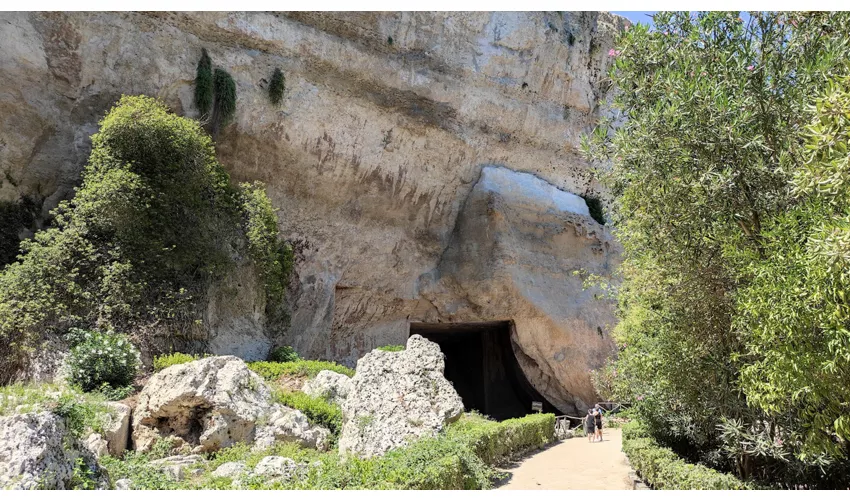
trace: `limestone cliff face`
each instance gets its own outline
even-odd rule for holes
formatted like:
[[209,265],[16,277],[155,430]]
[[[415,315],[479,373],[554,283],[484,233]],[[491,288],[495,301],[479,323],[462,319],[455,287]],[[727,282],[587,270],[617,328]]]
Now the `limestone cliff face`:
[[[236,180],[263,180],[280,214],[282,236],[298,243],[298,263],[291,288],[292,326],[285,340],[303,354],[352,362],[374,346],[405,343],[408,321],[514,320],[517,355],[535,387],[565,411],[580,409],[594,397],[587,373],[614,350],[608,335],[613,320],[610,304],[593,300],[572,270],[610,273],[618,255],[607,229],[588,218],[582,199],[569,196],[598,190],[576,148],[603,109],[609,91],[605,78],[613,38],[626,21],[605,13],[280,13],[0,13],[0,71],[0,200],[13,200],[25,194],[43,201],[43,214],[72,193],[99,119],[121,93],[157,95],[181,114],[198,116],[192,104],[194,71],[203,46],[217,66],[229,70],[237,84],[237,117],[217,138],[220,159]],[[270,104],[266,87],[275,67],[281,67],[287,81],[282,105]],[[247,310],[210,313],[218,324],[262,324]],[[232,345],[210,324],[210,342],[220,352]],[[537,195],[529,197],[515,183],[535,187]]]

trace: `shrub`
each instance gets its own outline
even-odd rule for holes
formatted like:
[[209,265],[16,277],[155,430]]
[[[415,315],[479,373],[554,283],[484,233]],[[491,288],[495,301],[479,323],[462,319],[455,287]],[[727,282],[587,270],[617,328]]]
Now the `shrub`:
[[269,86],[269,93],[272,104],[278,105],[282,99],[285,89],[285,78],[280,68],[275,68]]
[[466,443],[487,464],[498,464],[512,457],[541,447],[553,441],[554,437],[555,416],[551,414],[533,414],[520,418],[510,419],[500,422],[491,421],[477,414],[465,414],[459,421],[451,425],[448,430],[448,435],[456,437]]
[[202,118],[208,115],[212,107],[213,101],[213,77],[211,60],[205,48],[203,48],[201,57],[198,63],[196,74],[194,100],[196,108],[199,110]]
[[291,346],[282,346],[275,349],[270,353],[268,361],[280,363],[297,361],[301,360],[300,356],[297,353]]
[[4,201],[0,200],[0,268],[15,261],[19,253],[20,247],[20,243],[19,232],[23,229],[32,226],[38,209],[33,200],[28,197],[22,197],[18,202]]
[[236,87],[235,82],[229,73],[222,69],[217,68],[214,72],[213,77],[214,98],[213,119],[213,135],[216,135],[219,128],[228,125],[234,116],[236,107]]
[[341,409],[338,405],[330,403],[323,398],[310,396],[302,392],[294,392],[282,391],[275,394],[275,399],[280,403],[288,407],[302,411],[311,423],[328,428],[331,432],[333,437],[332,442],[335,443],[341,431],[342,425],[342,413]]
[[299,360],[279,363],[267,361],[260,361],[248,363],[249,368],[265,379],[273,381],[278,379],[282,376],[301,377],[306,377],[313,378],[321,371],[328,370],[343,374],[353,378],[354,370],[333,362],[310,360]]
[[[212,141],[197,122],[171,114],[161,101],[142,96],[124,96],[100,123],[100,131],[92,137],[92,153],[82,175],[84,181],[73,199],[62,203],[54,213],[56,225],[21,243],[23,257],[0,272],[0,382],[8,381],[21,369],[46,335],[63,335],[71,325],[134,333],[135,341],[146,345],[154,334],[182,337],[203,319],[204,299],[209,286],[235,268],[234,250],[249,251],[244,221],[254,220],[238,191],[216,159]],[[266,267],[271,261],[248,252],[261,278],[280,272]],[[254,205],[267,206],[264,190],[255,187],[250,195]],[[276,215],[263,209],[264,224],[247,224],[261,234],[269,229],[268,218]]]
[[186,363],[201,359],[208,355],[195,355],[176,352],[170,354],[166,354],[154,357],[153,364],[154,371],[157,372],[174,365]]
[[623,425],[623,450],[629,460],[630,464],[647,483],[656,489],[719,490],[734,490],[751,489],[752,485],[744,482],[732,475],[720,472],[702,465],[688,463],[671,450],[662,446],[650,435],[648,430],[635,420]]
[[71,381],[79,386],[85,391],[89,392],[98,389],[105,384],[112,388],[125,387],[132,383],[137,373],[140,364],[139,353],[126,336],[109,332],[92,331],[73,328],[69,331],[68,336],[72,346],[68,359],[68,367]]
[[387,345],[385,346],[381,346],[377,348],[379,350],[389,352],[397,352],[405,350],[405,346],[403,345]]

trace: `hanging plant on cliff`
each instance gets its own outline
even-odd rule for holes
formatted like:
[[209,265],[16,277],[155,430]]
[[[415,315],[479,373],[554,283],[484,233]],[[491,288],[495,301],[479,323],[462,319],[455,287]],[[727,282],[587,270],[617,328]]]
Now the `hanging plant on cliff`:
[[202,120],[208,116],[212,107],[213,101],[213,82],[212,63],[206,49],[202,49],[202,54],[197,66],[194,101]]
[[224,127],[230,123],[235,113],[236,101],[236,87],[235,82],[229,73],[222,69],[217,68],[214,72],[213,80],[215,97],[213,110],[212,129],[212,135],[216,136],[220,127]]
[[276,105],[281,102],[285,89],[285,78],[280,68],[275,68],[269,87],[269,93],[271,102]]

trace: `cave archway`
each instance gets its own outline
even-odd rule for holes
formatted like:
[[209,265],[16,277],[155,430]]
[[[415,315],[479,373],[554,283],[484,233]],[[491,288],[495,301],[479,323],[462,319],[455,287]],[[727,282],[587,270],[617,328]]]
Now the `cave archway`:
[[544,413],[562,414],[540,394],[528,381],[517,361],[513,351],[511,335],[514,325],[510,320],[490,322],[458,323],[410,323],[409,335],[417,334],[438,344],[445,356],[445,376],[454,386],[463,401],[466,411],[476,410],[497,420],[520,417],[532,413],[532,402],[540,402]]

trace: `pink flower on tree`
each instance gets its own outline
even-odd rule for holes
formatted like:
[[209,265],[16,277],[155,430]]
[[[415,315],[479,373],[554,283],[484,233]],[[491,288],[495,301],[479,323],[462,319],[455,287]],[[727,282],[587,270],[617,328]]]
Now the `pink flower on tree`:
[[613,49],[610,49],[608,53],[608,55],[612,57],[616,57],[620,55],[621,53],[621,51]]
[[639,401],[642,401],[643,400],[643,396],[641,395],[640,395],[635,398]]
[[754,69],[754,65],[751,65],[746,68],[749,71],[753,71]]

